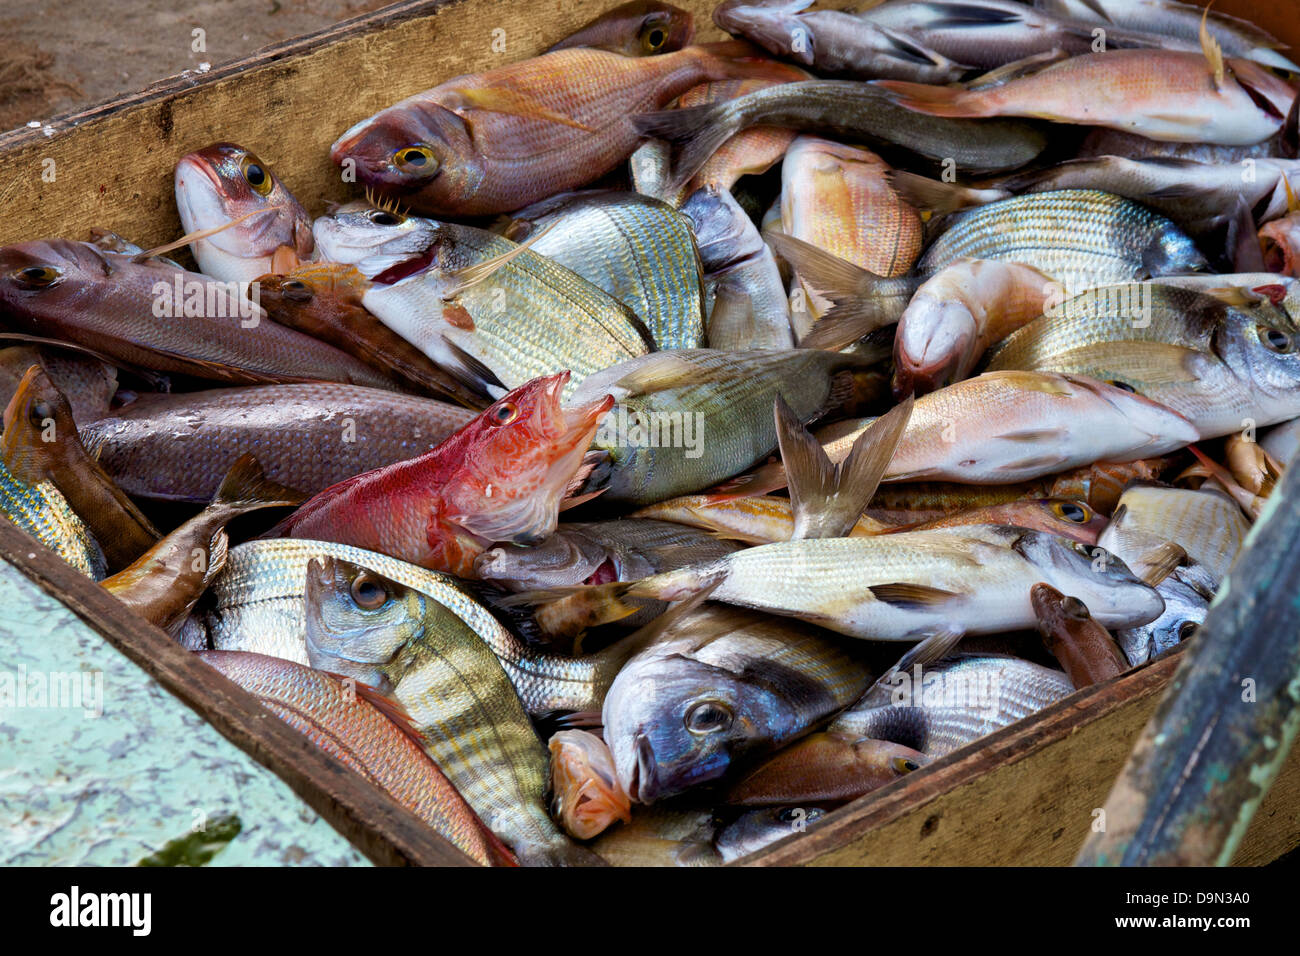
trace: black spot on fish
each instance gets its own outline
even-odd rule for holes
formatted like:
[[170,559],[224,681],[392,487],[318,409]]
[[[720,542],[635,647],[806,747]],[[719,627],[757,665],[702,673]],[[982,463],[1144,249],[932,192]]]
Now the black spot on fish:
[[739,679],[779,698],[791,702],[800,710],[824,713],[834,709],[837,703],[828,688],[814,678],[802,672],[765,658],[758,658],[747,662],[740,674]]

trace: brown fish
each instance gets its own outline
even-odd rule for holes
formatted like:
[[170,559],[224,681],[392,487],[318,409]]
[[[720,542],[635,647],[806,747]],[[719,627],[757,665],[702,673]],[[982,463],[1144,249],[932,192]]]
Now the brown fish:
[[81,424],[89,423],[107,414],[118,385],[118,373],[114,366],[94,358],[65,350],[24,345],[0,349],[0,403],[8,404],[28,369],[34,365],[41,365],[71,406],[74,420]]
[[689,12],[659,0],[629,0],[594,18],[582,27],[551,47],[546,52],[583,47],[604,50],[630,57],[653,56],[679,50],[691,43],[694,37],[694,20]]
[[551,756],[551,810],[565,831],[575,839],[584,840],[593,838],[618,821],[626,823],[631,821],[631,797],[620,787],[610,750],[599,736],[583,730],[564,730],[551,737],[548,746]]
[[383,374],[390,374],[414,390],[453,400],[469,408],[482,409],[487,403],[481,395],[436,365],[422,352],[386,326],[362,306],[362,296],[372,283],[354,266],[330,262],[307,263],[285,275],[264,275],[257,279],[261,304],[270,319],[282,325],[318,339],[355,356]]
[[727,793],[726,804],[734,806],[768,806],[812,801],[831,802],[851,800],[903,777],[930,762],[931,758],[909,747],[888,741],[821,732],[812,735],[780,751],[739,778]]
[[169,632],[177,631],[209,583],[225,564],[228,542],[224,528],[229,521],[241,514],[263,508],[298,505],[303,496],[266,479],[259,464],[251,455],[243,455],[231,468],[209,507],[174,530],[126,568],[101,582],[103,586],[136,614]]
[[564,49],[481,73],[456,77],[432,89],[409,98],[353,126],[334,143],[330,157],[339,165],[352,161],[361,184],[397,198],[420,213],[464,216],[507,212],[588,183],[615,168],[631,154],[642,138],[631,120],[635,114],[661,108],[700,82],[769,75],[786,76],[791,68],[758,57],[748,44],[730,42],[693,46],[660,56],[632,58],[596,49]]
[[1066,596],[1046,583],[1038,583],[1031,588],[1030,596],[1045,646],[1059,662],[1076,689],[1112,678],[1129,669],[1128,661],[1108,630],[1092,618],[1086,605],[1075,597]]
[[70,405],[39,364],[28,369],[3,414],[4,430],[0,438],[0,452],[8,469],[19,479],[31,485],[48,480],[61,492],[74,512],[83,520],[101,546],[110,572],[122,569],[153,545],[161,534],[82,446]]

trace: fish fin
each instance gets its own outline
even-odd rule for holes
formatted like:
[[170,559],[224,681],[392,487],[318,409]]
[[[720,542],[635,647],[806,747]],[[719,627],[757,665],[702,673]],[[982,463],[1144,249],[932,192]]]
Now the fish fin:
[[742,290],[725,285],[718,288],[708,320],[706,336],[709,348],[720,349],[736,348],[736,343],[752,341],[755,330],[755,318],[752,297]]
[[298,268],[302,263],[295,249],[287,245],[282,244],[274,250],[271,257],[270,270],[271,275],[284,275]]
[[898,671],[909,670],[917,666],[926,667],[951,655],[957,645],[965,634],[965,629],[953,624],[944,626],[920,641],[901,656],[899,660],[882,678]]
[[1188,449],[1222,487],[1225,493],[1242,508],[1245,513],[1253,520],[1257,518],[1261,498],[1239,484],[1227,469],[1206,455],[1196,445],[1187,445]]
[[1300,210],[1300,202],[1290,184],[1288,176],[1284,174],[1280,177],[1284,188],[1287,202],[1287,209],[1288,213],[1294,213]]
[[787,487],[787,481],[784,466],[780,461],[764,463],[744,474],[736,476],[720,483],[706,493],[721,499],[730,499],[763,495]]
[[893,55],[896,59],[921,66],[930,66],[939,68],[972,69],[970,65],[955,62],[932,49],[903,34],[884,27],[877,27],[876,31],[879,36],[888,41]]
[[1233,268],[1239,273],[1268,271],[1258,236],[1255,218],[1244,198],[1238,194],[1235,200],[1226,231],[1225,249],[1233,264]]
[[736,127],[720,120],[720,113],[727,104],[723,102],[684,109],[672,109],[634,115],[631,119],[636,130],[643,136],[667,141],[672,147],[671,151],[668,190],[673,191],[683,188],[720,146],[736,132]]
[[209,585],[224,568],[228,559],[229,545],[229,537],[224,528],[219,528],[213,536],[209,544],[209,551],[206,570],[204,574],[204,586]]
[[1225,79],[1225,67],[1222,49],[1218,41],[1211,34],[1208,29],[1208,19],[1212,1],[1206,6],[1199,29],[1199,40],[1203,54],[1206,58],[1211,76],[1216,90],[1222,90]]
[[526,240],[504,253],[466,267],[451,274],[456,283],[453,287],[443,292],[441,297],[444,302],[449,302],[462,294],[471,287],[486,280],[498,271],[511,263],[514,259],[530,250],[531,246],[558,224],[558,219],[528,236]]
[[980,101],[981,97],[962,88],[930,85],[898,80],[875,80],[873,85],[885,91],[896,105],[927,115],[954,118],[976,118],[990,115]]
[[1256,289],[1238,286],[1226,286],[1209,289],[1201,290],[1204,294],[1213,298],[1227,306],[1238,309],[1255,307],[1266,301],[1271,301],[1268,295],[1260,292]]
[[781,456],[785,464],[794,519],[792,539],[844,537],[853,529],[875,493],[903,434],[915,403],[911,396],[868,426],[854,442],[849,454],[838,464],[833,464],[820,444],[794,414],[780,394],[775,402],[775,418]]
[[543,725],[543,730],[552,729],[552,732],[574,729],[603,730],[602,715],[601,711],[577,711],[575,712],[550,712],[534,718],[536,722]]
[[1123,350],[1115,349],[1110,343],[1097,343],[1081,346],[1060,356],[1060,363],[1076,368],[1089,366],[1105,370],[1112,375],[1111,381],[1120,381],[1135,387],[1137,382],[1173,385],[1198,381],[1195,365],[1199,352],[1172,343],[1145,341],[1127,341]]
[[611,582],[603,585],[562,587],[521,592],[501,597],[496,603],[507,609],[534,606],[534,617],[542,634],[549,638],[578,637],[589,628],[619,620],[639,611],[641,607],[624,601],[635,582]]
[[394,724],[404,736],[423,749],[424,745],[424,738],[416,727],[412,718],[401,703],[376,689],[351,677],[327,671],[325,672],[342,683],[346,691],[350,689],[358,701],[363,701],[373,707]]
[[509,89],[498,86],[489,86],[460,88],[448,91],[460,99],[456,110],[478,110],[516,116],[528,119],[538,119],[590,133],[596,131],[567,115],[541,107],[537,102]]
[[1008,198],[1012,195],[1007,190],[973,190],[955,183],[947,183],[902,170],[893,169],[886,174],[886,178],[893,191],[906,203],[919,210],[928,211],[935,215],[943,215],[962,209]]
[[896,607],[911,610],[932,609],[940,606],[960,595],[955,592],[920,584],[906,583],[894,583],[869,586],[868,589],[877,600]]
[[667,609],[631,634],[596,653],[603,665],[613,671],[641,650],[651,645],[708,600],[721,583],[719,578],[680,600],[671,603]]
[[1023,470],[1053,472],[1059,470],[1063,462],[1062,455],[1039,455],[1006,462],[998,466],[998,471],[1005,472],[1015,472]]
[[685,385],[730,380],[736,375],[735,370],[723,367],[711,368],[702,368],[691,363],[678,352],[664,351],[642,357],[637,368],[610,385],[610,389],[625,389],[630,393],[644,395],[672,389]]
[[509,391],[492,370],[481,361],[463,349],[444,335],[442,339],[444,345],[451,353],[455,362],[444,368],[448,373],[469,387],[497,398]]
[[251,453],[245,453],[238,458],[225,475],[212,501],[212,505],[218,505],[241,511],[245,511],[268,507],[295,506],[307,501],[307,495],[279,484],[266,477],[261,465]]
[[1167,541],[1134,560],[1130,570],[1147,585],[1154,588],[1162,582],[1178,567],[1186,563],[1188,559],[1188,555],[1184,548],[1172,541]]
[[[1030,76],[1062,60],[1069,58],[1069,54],[1064,49],[1057,47],[1025,57],[984,73],[965,84],[966,91],[977,91],[1002,85],[1011,81]],[[1091,29],[1087,33],[1091,37]]]
[[285,206],[272,206],[253,210],[217,226],[188,233],[175,240],[154,248],[143,251],[131,257],[130,262],[142,263],[149,259],[157,257],[202,239],[210,237],[256,216],[284,210]]

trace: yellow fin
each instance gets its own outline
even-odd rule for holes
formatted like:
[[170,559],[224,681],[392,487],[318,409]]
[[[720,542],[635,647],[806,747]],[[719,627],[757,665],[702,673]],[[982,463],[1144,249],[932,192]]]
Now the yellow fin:
[[460,295],[471,287],[485,280],[526,251],[560,221],[556,220],[527,238],[527,240],[506,252],[465,268],[455,273],[457,284],[451,289],[445,292],[442,297],[443,301],[449,301]]
[[1287,199],[1287,205],[1288,213],[1294,213],[1300,210],[1300,202],[1291,186],[1288,176],[1284,173],[1281,177]]
[[1169,385],[1194,382],[1198,379],[1194,363],[1200,352],[1181,346],[1162,342],[1140,341],[1126,341],[1121,343],[1101,342],[1078,347],[1055,357],[1055,366],[1067,365],[1076,369],[1083,366],[1110,373],[1110,381],[1117,380],[1138,389],[1138,383]]
[[549,110],[537,103],[514,91],[500,87],[477,87],[455,90],[456,95],[461,99],[462,108],[487,111],[546,121],[588,132],[595,131],[580,123],[569,116]]
[[1220,44],[1208,31],[1207,24],[1212,0],[1204,12],[1199,32],[1201,46],[1209,65],[1210,72],[1214,80],[1216,90],[1222,89],[1225,78],[1225,67],[1223,55]]

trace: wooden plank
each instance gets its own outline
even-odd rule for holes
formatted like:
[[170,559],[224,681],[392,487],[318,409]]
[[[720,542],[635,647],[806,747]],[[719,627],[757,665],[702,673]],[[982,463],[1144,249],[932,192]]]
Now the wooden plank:
[[74,612],[105,639],[239,747],[286,782],[312,808],[377,865],[466,866],[474,863],[403,806],[313,745],[305,737],[261,707],[251,695],[174,642],[164,631],[136,617],[112,596],[9,521],[0,516],[0,559],[6,560]]
[[[251,55],[205,74],[169,78],[141,92],[49,122],[50,136],[40,129],[22,129],[0,136],[0,244],[54,236],[84,240],[92,227],[105,227],[146,246],[159,244],[181,234],[173,196],[174,163],[184,154],[216,141],[234,141],[254,151],[269,164],[313,215],[323,211],[327,203],[356,196],[356,185],[344,183],[328,155],[330,145],[347,127],[399,100],[459,74],[487,69],[537,54],[612,4],[599,0],[560,0],[524,11],[512,0],[409,0]],[[724,36],[711,23],[712,0],[683,0],[678,5],[694,13],[700,40]],[[52,160],[55,182],[41,179]]]

